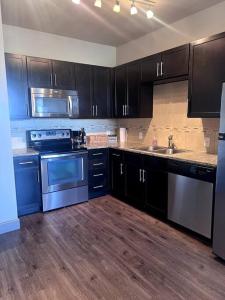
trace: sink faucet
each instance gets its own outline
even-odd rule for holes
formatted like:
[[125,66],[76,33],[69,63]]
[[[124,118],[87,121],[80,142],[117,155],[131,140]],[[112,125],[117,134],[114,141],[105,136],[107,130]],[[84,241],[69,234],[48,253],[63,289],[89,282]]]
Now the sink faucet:
[[173,136],[174,135],[169,135],[168,138],[168,148],[170,149],[174,149]]

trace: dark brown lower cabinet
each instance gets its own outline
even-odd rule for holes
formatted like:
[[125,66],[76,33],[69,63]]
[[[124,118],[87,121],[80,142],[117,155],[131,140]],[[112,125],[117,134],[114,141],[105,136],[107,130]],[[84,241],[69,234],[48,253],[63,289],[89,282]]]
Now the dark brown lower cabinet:
[[110,175],[111,187],[111,191],[112,195],[120,199],[124,199],[125,193],[125,172],[123,156],[123,152],[118,150],[110,149],[109,153],[110,165]]
[[144,205],[145,201],[144,202],[145,192],[145,186],[143,180],[142,174],[143,174],[142,168],[143,162],[142,164],[143,159],[142,155],[137,154],[129,152],[125,152],[127,153],[124,153],[125,173],[125,197],[127,202],[132,205],[140,209],[144,209]]
[[111,150],[110,153],[111,179],[111,191],[113,195],[133,206],[146,211],[160,217],[167,217],[167,193],[168,185],[167,164],[167,160],[155,157],[147,156],[126,151]]

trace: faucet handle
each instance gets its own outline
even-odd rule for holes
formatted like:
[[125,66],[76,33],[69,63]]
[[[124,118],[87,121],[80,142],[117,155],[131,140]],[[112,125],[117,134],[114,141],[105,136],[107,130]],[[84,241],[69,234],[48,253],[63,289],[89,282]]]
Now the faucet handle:
[[170,140],[172,140],[173,139],[173,135],[169,135],[168,138]]

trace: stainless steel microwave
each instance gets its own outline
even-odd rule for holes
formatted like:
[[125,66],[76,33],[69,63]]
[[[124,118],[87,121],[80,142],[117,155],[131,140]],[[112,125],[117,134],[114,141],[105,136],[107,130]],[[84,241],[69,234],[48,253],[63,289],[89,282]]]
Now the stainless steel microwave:
[[79,103],[78,98],[77,91],[71,90],[59,90],[55,89],[35,88],[30,88],[31,98],[31,111],[32,117],[43,118],[71,118],[78,117],[79,113]]

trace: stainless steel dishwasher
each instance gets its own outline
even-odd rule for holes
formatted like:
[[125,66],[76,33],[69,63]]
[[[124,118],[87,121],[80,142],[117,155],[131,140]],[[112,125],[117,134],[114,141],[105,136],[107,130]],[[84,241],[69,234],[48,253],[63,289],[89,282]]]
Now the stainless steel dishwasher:
[[211,239],[212,227],[213,199],[214,195],[214,187],[216,168],[181,162],[170,160],[168,164],[168,219],[205,237]]

